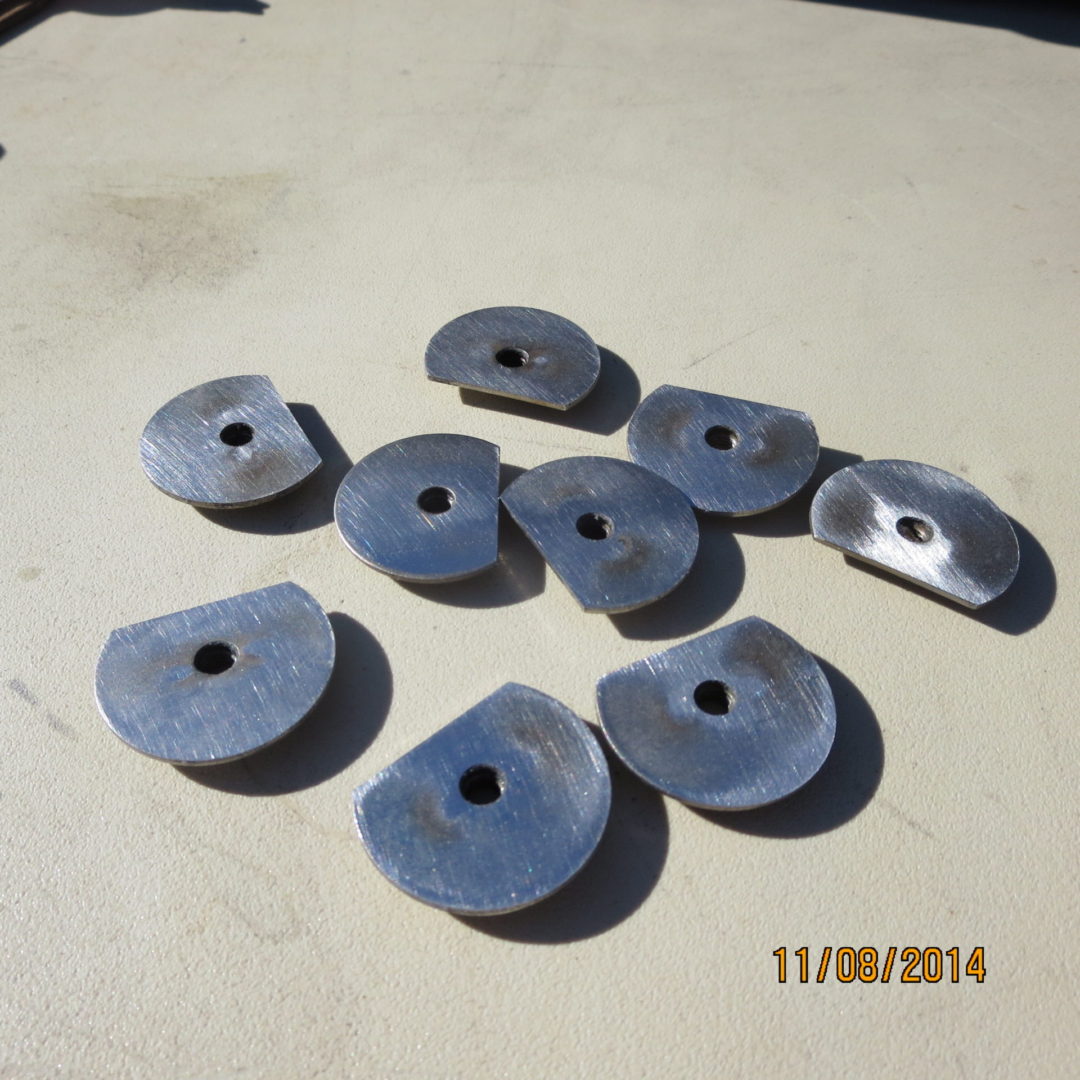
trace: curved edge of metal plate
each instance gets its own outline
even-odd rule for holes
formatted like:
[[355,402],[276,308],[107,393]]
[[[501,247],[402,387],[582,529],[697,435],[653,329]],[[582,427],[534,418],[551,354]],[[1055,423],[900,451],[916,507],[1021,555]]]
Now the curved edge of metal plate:
[[[502,491],[501,500],[511,517],[586,612],[611,615],[616,615],[641,609],[667,596],[686,580],[692,569],[700,547],[700,528],[691,502],[680,489],[652,471],[634,462],[598,455],[585,455],[558,459],[542,463],[519,476]],[[543,473],[566,467],[568,463],[600,463],[605,467],[613,463],[622,468],[633,470],[673,498],[686,512],[685,523],[693,538],[671,577],[658,589],[650,591],[648,595],[631,603],[614,604],[583,593],[565,578],[559,559],[552,559],[549,543],[536,535],[535,528],[523,521],[520,507],[515,511],[515,500],[544,478]]]
[[[139,440],[140,460],[144,473],[156,489],[176,500],[201,509],[221,510],[244,509],[264,504],[291,493],[312,477],[322,466],[322,460],[285,401],[268,376],[262,375],[229,376],[199,384],[176,395],[155,411],[144,427]],[[190,493],[186,495],[166,483],[156,460],[155,435],[163,429],[167,444],[169,412],[182,406],[199,394],[218,389],[224,390],[238,383],[247,383],[269,396],[271,400],[258,406],[263,410],[269,405],[281,409],[279,424],[303,447],[305,460],[298,469],[293,469],[287,483],[277,486],[273,490],[239,500],[205,500]],[[235,405],[237,420],[242,421],[247,418],[240,412],[241,405]],[[226,422],[236,422],[227,417]]]
[[[591,860],[606,830],[612,799],[610,771],[601,743],[590,726],[570,708],[551,696],[526,685],[510,682],[493,692],[354,789],[351,802],[358,837],[371,863],[395,888],[430,907],[464,917],[495,917],[518,911],[545,900],[569,884]],[[469,739],[460,732],[480,722],[485,712],[497,710],[500,717],[510,713],[514,699],[536,702],[555,716],[584,752],[599,783],[600,810],[573,865],[562,868],[555,881],[510,900],[484,904],[454,903],[446,894],[451,888],[445,876],[429,866],[443,886],[442,892],[415,882],[405,882],[391,858],[379,858],[380,838],[364,803],[403,767],[412,765],[432,748],[441,762],[445,743],[463,755],[446,774],[444,779],[457,783],[461,763],[487,755],[473,753]],[[431,833],[436,840],[450,845],[461,838],[453,820],[447,819],[433,792],[424,792],[402,816],[415,828]],[[552,839],[552,820],[530,826],[522,842]],[[537,734],[521,736],[524,755],[535,758],[540,752]],[[392,848],[397,856],[407,851],[411,845],[399,838]],[[498,866],[488,863],[485,867],[489,881]],[[570,834],[579,836],[581,823],[575,823]],[[564,852],[564,845],[559,845],[557,853]]]
[[[740,813],[777,803],[800,790],[821,770],[833,747],[836,730],[836,704],[831,684],[814,655],[787,632],[759,616],[750,616],[643,658],[599,678],[596,688],[597,709],[603,734],[616,757],[644,783],[688,806],[710,811]],[[709,747],[694,745],[693,724],[704,719],[691,693],[679,695],[687,713],[679,717],[672,712],[670,695],[658,694],[647,700],[640,686],[633,700],[647,712],[648,725],[659,728],[657,743],[661,755],[668,755],[666,773],[643,763],[641,750],[624,737],[620,724],[613,723],[614,710],[609,699],[620,681],[641,673],[644,680],[662,687],[668,664],[689,666],[688,676],[699,685],[711,682],[719,674],[726,674],[737,687],[740,683],[729,673],[716,671],[712,664],[694,665],[694,652],[711,645],[729,650],[728,665],[739,673],[743,686],[787,684],[792,702],[799,706],[812,697],[822,709],[826,738],[816,741],[790,784],[791,768],[784,770],[784,782],[752,799],[727,800],[707,794],[702,787],[693,790],[679,778],[680,765],[704,774],[719,758]],[[744,722],[750,737],[734,765],[745,787],[746,749],[761,750],[753,744],[776,722],[758,698],[749,694],[753,710]],[[686,754],[683,761],[670,768],[671,754]],[[743,695],[734,691],[732,713]],[[785,658],[775,656],[778,643],[787,654]],[[772,747],[768,765],[781,747]]]
[[[424,585],[447,584],[472,578],[494,567],[498,561],[499,469],[501,450],[498,445],[477,437],[451,433],[428,433],[395,440],[375,449],[356,462],[341,481],[334,498],[334,523],[339,537],[348,550],[365,565],[398,581]],[[494,512],[488,546],[474,544],[478,557],[465,569],[452,573],[416,573],[394,568],[374,556],[348,535],[344,520],[346,512],[345,503],[354,493],[353,485],[371,469],[375,459],[392,454],[398,449],[439,440],[456,440],[488,458],[492,469],[492,497]],[[430,488],[450,486],[450,481],[443,485],[441,476],[425,486]]]
[[[458,316],[439,328],[426,345],[424,362],[426,377],[432,381],[558,410],[566,411],[578,405],[595,389],[601,371],[601,360],[598,345],[582,327],[565,317],[543,309],[509,305],[477,309]],[[468,364],[462,364],[456,372],[444,359],[445,342],[463,325],[484,316],[549,321],[578,338],[588,363],[573,381],[568,380],[564,391],[538,380],[533,376],[524,386],[532,392],[522,392],[512,381],[514,377],[502,372],[493,372],[494,378],[487,383],[467,376]],[[493,343],[500,348],[520,348],[525,344],[526,332],[500,335],[501,340]]]
[[[95,668],[94,685],[95,703],[110,732],[127,747],[146,757],[175,766],[189,768],[207,768],[243,759],[277,742],[292,732],[316,707],[328,688],[336,660],[337,645],[333,627],[324,609],[310,593],[294,582],[286,581],[222,599],[117,628],[111,631],[100,652]],[[258,598],[281,592],[288,592],[297,604],[318,617],[327,649],[325,677],[312,687],[306,704],[291,723],[277,730],[272,736],[236,753],[198,760],[159,755],[130,741],[117,728],[109,710],[102,687],[103,668],[117,647],[124,631],[145,627],[175,618],[188,616],[223,603],[250,598]]]
[[[932,465],[902,459],[878,459],[854,463],[829,476],[815,494],[810,510],[810,530],[816,541],[974,611],[1000,597],[1013,585],[1019,569],[1019,544],[1010,519],[987,495],[964,479]],[[930,536],[911,531],[928,527]],[[907,533],[900,531],[903,522],[910,522]]]
[[[801,492],[812,477],[820,456],[820,440],[812,417],[804,411],[664,383],[655,389],[640,402],[630,419],[627,432],[627,448],[631,460],[659,475],[684,491],[694,507],[703,513],[728,518],[741,518],[768,512],[788,502]],[[808,436],[808,445],[812,444],[812,453],[803,453],[803,459],[788,481],[766,495],[764,503],[756,499],[746,508],[732,508],[731,502],[719,507],[716,499],[699,485],[686,482],[682,475],[685,462],[671,456],[677,453],[669,445],[677,437],[674,431],[661,433],[657,439],[666,442],[666,453],[647,447],[643,426],[653,422],[652,414],[666,405],[665,398],[690,397],[702,404],[712,399],[735,410],[787,421]],[[762,463],[771,464],[798,439],[793,431],[780,425],[769,434],[774,437],[753,447],[731,448],[729,452],[739,455],[730,464],[739,464],[745,474],[752,476]],[[672,402],[662,426],[673,428],[690,425],[693,420],[691,407]],[[715,422],[708,425],[734,428],[736,420],[714,418]],[[730,479],[723,484],[728,494],[735,485]]]

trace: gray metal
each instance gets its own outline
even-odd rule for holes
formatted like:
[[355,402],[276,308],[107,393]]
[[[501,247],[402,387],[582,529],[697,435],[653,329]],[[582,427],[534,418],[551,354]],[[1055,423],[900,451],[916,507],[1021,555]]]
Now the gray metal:
[[566,884],[592,855],[605,828],[611,801],[610,775],[600,745],[584,722],[558,701],[523,685],[508,683],[354,791],[354,809],[360,836],[375,865],[389,880],[419,901],[460,914],[489,915],[512,911],[541,900]]
[[251,506],[279,497],[308,479],[322,465],[320,457],[268,377],[259,374],[213,380],[179,394],[155,413],[142,432],[140,452],[143,468],[150,480],[164,493],[195,506],[224,509]]
[[696,516],[685,495],[671,484],[636,464],[605,457],[575,457],[548,462],[521,475],[505,489],[501,498],[508,511],[586,611],[618,613],[644,606],[666,595],[687,576],[697,552],[699,533]]
[[814,539],[971,608],[982,607],[1003,593],[1014,580],[1019,566],[1019,544],[1009,519],[988,497],[964,480],[941,469],[911,461],[879,460],[856,463],[835,473],[818,490],[811,507],[811,529]]
[[699,510],[733,516],[754,514],[774,508],[794,496],[808,481],[818,461],[819,440],[811,418],[803,412],[665,384],[648,395],[636,409],[629,424],[628,443],[631,459],[678,486]]
[[525,307],[495,307],[475,311],[459,317],[442,327],[429,342],[424,359],[428,379],[564,410],[578,404],[596,384],[600,370],[599,350],[589,335],[574,323],[550,312]]
[[331,625],[317,601],[301,587],[287,582],[117,629],[110,634],[96,666],[96,702],[109,726],[125,743],[145,754],[177,765],[210,765],[246,756],[286,735],[312,709],[326,688],[334,662],[335,644]]
[[689,805],[720,810],[743,810],[767,804],[789,795],[813,777],[825,760],[834,740],[836,721],[834,699],[826,677],[813,656],[786,633],[763,619],[751,616],[613,672],[598,681],[597,694],[602,728],[616,754],[645,782]]
[[416,582],[447,582],[469,577],[493,566],[498,559],[499,447],[483,440],[456,434],[429,434],[402,439],[379,448],[358,462],[345,477],[335,499],[335,518],[340,535],[348,547],[369,566],[400,579]]

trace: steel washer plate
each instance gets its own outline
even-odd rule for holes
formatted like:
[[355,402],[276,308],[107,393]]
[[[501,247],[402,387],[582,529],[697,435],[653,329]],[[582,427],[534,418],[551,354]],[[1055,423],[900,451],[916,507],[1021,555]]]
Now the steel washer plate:
[[154,485],[170,496],[199,507],[226,509],[255,505],[286,494],[310,477],[322,465],[320,457],[269,378],[258,374],[215,379],[179,394],[157,411],[147,424],[140,439],[140,454],[144,471]]
[[598,680],[597,697],[602,727],[611,746],[623,762],[644,781],[687,804],[710,809],[737,810],[761,806],[787,796],[808,781],[824,763],[835,737],[836,717],[832,691],[822,669],[810,653],[786,633],[763,619],[751,617],[718,629],[618,670]]
[[355,790],[354,807],[360,838],[378,869],[395,885],[425,903],[460,914],[491,915],[511,911],[539,901],[567,883],[590,858],[604,832],[611,801],[610,775],[602,750],[586,724],[560,702],[528,687],[510,682]]
[[581,327],[554,313],[528,307],[494,307],[463,314],[437,331],[427,346],[424,363],[428,379],[564,410],[578,404],[594,387],[600,374],[600,355],[595,342]]
[[96,699],[107,724],[119,738],[138,751],[173,764],[202,765],[221,763],[248,755],[285,735],[313,708],[327,686],[334,663],[335,645],[331,624],[315,598],[295,584],[287,582],[113,630],[103,648],[96,670]]
[[811,508],[811,533],[816,540],[955,601],[968,608],[979,608],[1002,594],[1014,580],[1019,567],[1019,548],[1015,532],[1007,516],[983,493],[962,478],[932,466],[904,460],[874,460],[850,465],[829,477],[815,495]]

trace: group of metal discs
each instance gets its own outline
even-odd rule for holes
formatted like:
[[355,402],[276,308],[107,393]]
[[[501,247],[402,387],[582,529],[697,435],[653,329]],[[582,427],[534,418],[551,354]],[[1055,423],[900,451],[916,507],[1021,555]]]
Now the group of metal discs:
[[[405,438],[374,450],[352,467],[337,491],[334,516],[343,541],[364,563],[402,581],[452,582],[489,570],[499,558],[499,506],[503,506],[586,611],[617,613],[642,607],[671,592],[688,574],[698,551],[698,512],[735,517],[768,511],[806,486],[817,464],[820,443],[806,413],[676,386],[660,386],[640,402],[629,423],[629,460],[596,456],[554,460],[524,473],[500,491],[499,447],[463,434],[430,434]],[[460,914],[495,914],[527,906],[564,885],[588,860],[605,829],[612,794],[606,757],[588,724],[559,702],[529,687],[508,683],[357,789],[353,806],[361,839],[375,864],[390,880],[417,899]],[[600,726],[614,754],[645,782],[688,805],[738,811],[774,802],[805,784],[821,767],[833,743],[837,716],[829,684],[815,658],[783,630],[755,616],[721,627],[601,677],[596,688]],[[285,735],[312,709],[330,680],[335,651],[332,625],[313,596],[290,581],[118,629],[111,634],[97,663],[98,704],[112,730],[136,750],[174,764],[209,765],[244,757]],[[1007,589],[1018,571],[1018,545],[1011,523],[989,498],[960,478],[925,464],[887,459],[853,464],[828,477],[815,494],[809,515],[813,538],[972,608],[984,605]],[[322,460],[272,383],[265,376],[237,376],[204,383],[170,400],[148,422],[141,439],[142,467],[165,493],[201,507],[234,508],[265,502],[298,487],[317,470]],[[460,316],[438,331],[428,345],[424,366],[433,380],[560,409],[570,409],[594,390],[601,370],[600,350],[584,330],[558,315],[530,308],[491,308]]]

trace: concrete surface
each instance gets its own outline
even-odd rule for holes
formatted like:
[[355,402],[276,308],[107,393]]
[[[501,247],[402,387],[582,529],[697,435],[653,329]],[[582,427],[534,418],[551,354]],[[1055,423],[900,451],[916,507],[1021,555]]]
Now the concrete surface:
[[[16,1077],[1075,1076],[1077,1030],[1076,536],[1078,52],[1075,15],[1021,4],[943,4],[940,18],[799,1],[364,2],[125,4],[63,6],[0,46],[0,264],[3,288],[3,752],[0,756],[0,1075]],[[330,523],[331,496],[348,463],[394,437],[454,430],[496,441],[514,467],[576,453],[625,454],[625,422],[639,395],[667,381],[809,411],[828,449],[820,476],[857,456],[923,460],[969,478],[1022,525],[1023,567],[1012,592],[977,616],[850,566],[806,535],[806,499],[764,517],[704,527],[704,554],[688,586],[653,609],[615,619],[584,615],[520,537],[507,535],[504,568],[471,584],[408,589],[365,568],[343,548]],[[768,811],[710,819],[619,778],[612,826],[596,859],[564,893],[528,914],[469,924],[410,901],[377,875],[353,834],[350,789],[508,679],[537,686],[592,719],[596,676],[700,630],[753,613],[777,622],[825,660],[842,709],[839,744],[822,774],[802,793]],[[91,675],[111,628],[286,579],[303,584],[334,616],[341,656],[326,703],[293,737],[246,764],[189,774],[138,756],[109,734],[94,707]],[[245,513],[204,514],[160,495],[140,473],[136,440],[148,416],[174,393],[211,377],[265,372],[298,410],[327,459],[322,477],[284,501]],[[506,302],[549,308],[580,322],[610,352],[597,396],[566,416],[480,402],[422,378],[422,348],[438,326],[463,311]],[[773,949],[806,945],[816,963],[824,946],[985,947],[984,983],[778,985]]]

